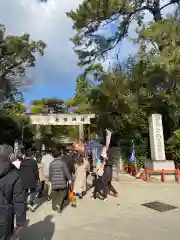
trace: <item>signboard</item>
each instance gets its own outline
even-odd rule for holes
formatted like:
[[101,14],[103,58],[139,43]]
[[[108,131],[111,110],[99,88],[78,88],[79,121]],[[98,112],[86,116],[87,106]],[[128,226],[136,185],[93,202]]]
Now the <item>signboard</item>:
[[163,129],[162,122],[162,118],[161,114],[152,114],[152,115],[149,119],[149,126],[150,138],[151,152],[151,156],[152,160],[166,160],[165,153],[164,140]]
[[31,123],[37,125],[75,125],[90,124],[90,120],[93,118],[95,118],[95,114],[85,114],[81,115],[75,114],[49,114],[45,115],[29,115],[31,120]]

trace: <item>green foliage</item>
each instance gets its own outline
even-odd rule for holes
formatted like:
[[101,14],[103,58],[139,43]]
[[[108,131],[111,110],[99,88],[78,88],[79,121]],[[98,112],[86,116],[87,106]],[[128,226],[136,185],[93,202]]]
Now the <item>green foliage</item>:
[[12,102],[1,102],[0,105],[0,109],[1,113],[3,110],[3,112],[12,116],[16,114],[20,114],[25,112],[27,108],[20,102],[10,103]]
[[[32,103],[31,109],[31,113],[42,113],[47,114],[52,113],[56,114],[61,113],[68,113],[68,108],[72,102],[69,101],[69,106],[63,101],[59,99],[48,99],[42,98],[44,99],[37,100],[33,100]],[[60,138],[63,136],[68,136],[71,138],[69,139],[74,139],[76,134],[76,127],[72,126],[40,126],[40,131],[41,139],[46,142],[53,139],[53,138],[56,139]]]
[[18,102],[16,103],[1,103],[0,106],[0,122],[1,128],[0,143],[7,143],[13,145],[15,140],[23,138],[22,137],[23,135],[24,140],[30,140],[32,137],[32,132],[29,120],[29,118],[22,114],[26,111],[26,107],[21,104],[23,103]]
[[75,100],[76,104],[78,104],[82,102],[86,102],[86,97],[90,88],[91,87],[89,82],[86,76],[82,75],[81,75],[77,78],[76,83],[76,90],[75,90],[77,94],[75,96]]
[[50,99],[46,99],[45,98],[38,100],[34,100],[32,101],[32,105],[33,105],[31,109],[31,112],[36,113],[62,113],[67,112],[67,108],[64,104],[64,101],[57,99],[54,98]]
[[141,156],[136,156],[136,164],[138,168],[144,168],[145,167],[145,163],[147,160],[146,154],[145,154]]
[[7,144],[13,145],[15,140],[20,138],[21,134],[21,130],[19,126],[11,117],[7,115],[8,116],[3,115],[5,116],[0,115],[0,122],[2,130],[1,132],[0,139],[0,144],[5,143],[9,143]]
[[180,168],[180,129],[179,129],[175,131],[174,132],[173,136],[168,139],[167,144],[167,152],[169,159],[171,159],[175,161],[175,164],[177,168]]
[[[106,128],[110,129],[117,134],[116,140],[121,148],[125,158],[129,159],[132,147],[132,139],[134,140],[136,156],[141,166],[144,160],[150,157],[150,151],[148,121],[149,114],[158,113],[162,114],[164,130],[164,137],[166,142],[172,136],[173,132],[180,127],[179,117],[180,115],[180,84],[179,73],[180,75],[179,62],[180,58],[179,51],[179,45],[180,37],[178,29],[179,27],[179,21],[176,17],[176,14],[168,17],[160,22],[152,22],[145,26],[139,27],[137,42],[141,45],[137,55],[129,58],[126,62],[119,63],[116,68],[106,71],[101,71],[98,77],[99,81],[93,84],[88,74],[86,77],[86,86],[88,86],[88,80],[91,87],[83,87],[83,96],[78,104],[86,104],[87,108],[82,111],[96,113],[96,118],[93,122],[93,131],[101,132]],[[82,91],[76,91],[76,98],[79,97]]]
[[[175,5],[179,4],[179,0],[169,1],[162,6],[160,6],[160,0],[152,0],[148,1],[136,0],[137,1],[131,0],[128,1],[124,0],[83,0],[83,1],[76,10],[70,12],[66,15],[71,18],[73,22],[73,27],[76,31],[76,33],[72,40],[75,46],[75,51],[79,58],[79,62],[80,66],[94,63],[94,61],[104,58],[106,53],[111,50],[115,48],[124,38],[128,36],[129,30],[132,23],[136,24],[140,27],[142,27],[146,16],[145,12],[151,14],[152,18],[156,22],[163,20],[162,16],[162,12],[166,8],[171,5]],[[112,35],[108,32],[110,28],[112,22],[116,28]]]
[[[21,36],[13,36],[8,35],[4,37],[5,28],[1,24],[0,31],[0,86],[4,93],[1,97],[1,98],[5,97],[6,98],[13,98],[14,94],[19,94],[18,89],[15,88],[17,87],[13,87],[11,81],[15,78],[24,76],[26,72],[26,69],[30,67],[34,67],[37,59],[38,55],[43,56],[46,45],[43,41],[34,41],[30,39],[30,35],[26,33],[25,33]],[[22,79],[21,77],[20,80]]]
[[[180,83],[179,79],[180,73],[179,65],[180,59],[180,50],[179,45],[180,41],[179,20],[179,7],[173,14],[166,16],[162,15],[162,11],[167,7],[174,4],[176,7],[179,1],[170,1],[160,6],[159,0],[151,1],[97,0],[84,0],[75,11],[72,11],[67,14],[73,21],[73,27],[76,31],[76,34],[72,40],[75,46],[75,51],[79,58],[79,66],[88,65],[88,75],[84,75],[78,79],[75,99],[78,99],[77,109],[81,112],[92,112],[96,113],[96,118],[93,122],[92,131],[101,132],[106,128],[113,130],[117,135],[117,141],[121,148],[125,158],[129,158],[132,146],[131,142],[133,138],[136,148],[136,154],[138,159],[145,159],[150,157],[149,146],[148,116],[153,113],[158,113],[162,114],[164,130],[164,137],[167,141],[172,135],[174,130],[180,127],[179,117],[180,115]],[[118,63],[116,67],[107,71],[101,69],[96,76],[97,81],[93,82],[90,76],[93,71],[93,67],[96,62],[104,59],[109,51],[115,48],[124,38],[128,36],[130,26],[132,22],[137,24],[137,38],[133,40],[140,45],[138,55],[129,57],[126,63]],[[151,14],[153,20],[145,23],[145,11]],[[112,22],[117,29],[110,35],[109,29]]]
[[104,70],[101,64],[97,63],[91,65],[85,69],[84,73],[79,75],[76,80],[76,86],[75,93],[74,97],[68,100],[66,104],[70,107],[74,107],[76,113],[90,112],[91,107],[88,100],[88,96],[91,92],[93,88],[95,85],[100,83],[101,81],[102,74],[104,74]]

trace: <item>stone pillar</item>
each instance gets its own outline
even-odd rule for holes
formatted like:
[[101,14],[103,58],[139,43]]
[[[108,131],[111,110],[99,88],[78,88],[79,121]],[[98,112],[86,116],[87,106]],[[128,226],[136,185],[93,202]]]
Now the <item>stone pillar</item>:
[[151,159],[154,160],[158,161],[161,160],[166,160],[165,154],[164,139],[163,131],[162,120],[162,116],[159,114],[152,114],[149,118],[149,133],[150,137],[151,153]]
[[36,127],[36,132],[35,137],[36,135],[36,140],[40,140],[41,138],[40,125],[37,124]]
[[84,126],[85,125],[81,124],[79,126],[79,140],[85,141],[84,140]]
[[[145,164],[145,168],[147,169],[154,170],[163,170],[161,169],[168,170],[174,170],[175,168],[174,161],[170,160],[166,160],[164,143],[164,139],[162,122],[162,118],[161,114],[152,114],[149,118],[149,133],[150,137],[151,157],[151,161],[147,161]],[[170,178],[174,178],[174,176],[170,176]]]
[[37,124],[36,126],[35,141],[35,145],[36,149],[40,151],[41,149],[41,138],[40,125]]

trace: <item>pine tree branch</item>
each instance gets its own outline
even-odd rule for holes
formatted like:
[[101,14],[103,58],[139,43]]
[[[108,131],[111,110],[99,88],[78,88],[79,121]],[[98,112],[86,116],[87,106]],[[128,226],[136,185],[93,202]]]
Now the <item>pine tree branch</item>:
[[171,1],[160,8],[160,10],[161,10],[167,7],[168,6],[169,6],[176,3],[179,4],[180,4],[180,0],[171,0]]

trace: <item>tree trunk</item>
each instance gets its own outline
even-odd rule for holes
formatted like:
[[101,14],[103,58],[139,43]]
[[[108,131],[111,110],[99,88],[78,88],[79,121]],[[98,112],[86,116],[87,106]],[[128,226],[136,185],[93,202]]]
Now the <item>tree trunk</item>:
[[155,0],[154,2],[154,6],[151,12],[152,12],[153,16],[155,22],[163,20],[162,19],[161,11],[160,6],[160,1],[159,0]]
[[9,80],[5,79],[1,76],[0,77],[0,100],[4,100],[4,99],[8,98],[9,93],[11,92],[10,87],[11,89],[10,84]]

